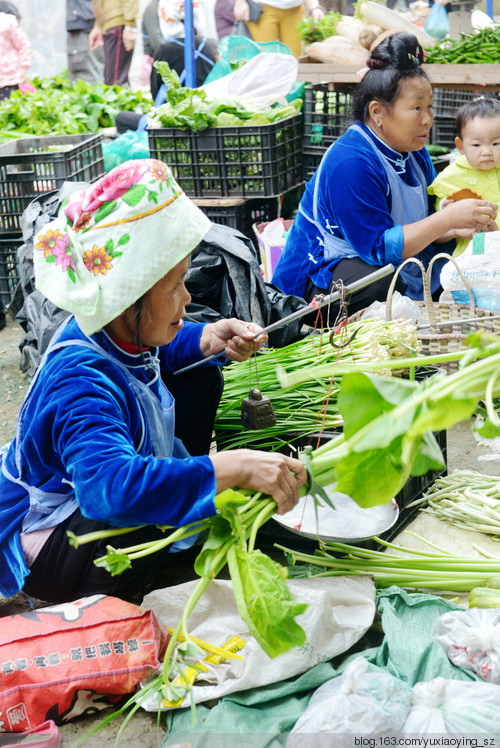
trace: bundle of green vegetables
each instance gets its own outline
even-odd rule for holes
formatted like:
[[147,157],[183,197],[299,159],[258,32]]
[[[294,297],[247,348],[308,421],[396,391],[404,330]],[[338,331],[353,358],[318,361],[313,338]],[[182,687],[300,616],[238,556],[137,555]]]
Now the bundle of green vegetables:
[[310,16],[303,19],[297,24],[297,28],[300,38],[307,44],[323,40],[335,34],[336,32],[337,23],[341,20],[343,14],[333,11],[331,11],[316,21]]
[[498,477],[486,475],[470,470],[464,470],[448,475],[439,477],[420,499],[411,503],[408,507],[421,506],[421,511],[443,520],[450,522],[454,525],[463,529],[482,532],[494,536],[494,540],[500,540],[500,481]]
[[[349,495],[364,507],[387,503],[403,487],[410,475],[421,475],[444,466],[443,457],[432,432],[444,429],[471,417],[480,398],[487,403],[500,395],[500,338],[481,332],[469,336],[470,350],[419,358],[420,365],[431,365],[460,358],[462,367],[451,375],[439,374],[421,383],[359,371],[358,364],[340,364],[336,371],[344,375],[338,401],[344,424],[344,433],[315,450],[301,453],[309,480],[300,493],[327,500],[321,487],[335,484],[338,491]],[[286,586],[286,571],[253,546],[259,528],[275,512],[275,504],[268,496],[230,490],[216,497],[217,515],[197,524],[176,529],[162,540],[144,544],[133,549],[115,549],[109,545],[107,556],[96,563],[117,574],[129,565],[135,554],[153,553],[162,545],[207,529],[208,536],[195,563],[195,570],[200,577],[169,644],[162,672],[150,685],[146,695],[136,695],[128,706],[134,708],[151,692],[157,693],[160,704],[162,697],[177,699],[189,690],[190,684],[172,686],[172,682],[187,660],[201,655],[188,630],[188,617],[199,598],[215,576],[228,563],[239,611],[252,633],[271,657],[303,643],[306,635],[294,619],[305,609],[293,600]],[[416,566],[404,575],[393,573],[396,560],[385,559],[391,574],[391,583],[406,584],[409,576],[414,586],[436,589],[467,589],[466,585],[477,586],[500,572],[500,560],[458,560],[450,554],[443,561],[446,567],[433,574]],[[414,365],[414,358],[372,362],[371,369],[399,369]],[[317,378],[317,370],[295,372],[294,376],[303,381]],[[375,575],[372,562],[357,567],[354,573]],[[99,534],[105,536],[122,535],[124,529]],[[347,573],[344,558],[338,572]],[[72,538],[75,545],[90,538]],[[347,547],[348,556],[360,551]]]
[[377,587],[387,588],[393,585],[412,590],[436,590],[446,592],[469,592],[477,586],[485,586],[490,579],[500,573],[500,558],[461,557],[434,546],[435,552],[418,551],[383,541],[379,538],[374,538],[381,546],[391,549],[394,553],[372,550],[337,542],[325,543],[313,554],[300,553],[278,545],[287,555],[292,564],[305,564],[289,570],[290,578],[365,575],[372,577]]
[[120,86],[109,86],[102,84],[91,84],[81,79],[71,84],[66,74],[61,74],[53,77],[44,78],[36,77],[31,80],[36,91],[23,93],[16,91],[7,99],[0,102],[0,138],[2,143],[19,136],[67,135],[94,132],[115,125],[116,114],[121,111],[134,111],[145,113],[149,111],[153,103],[150,96],[140,91],[133,92]]
[[[232,364],[224,370],[224,391],[217,414],[214,428],[219,449],[257,446],[264,449],[277,450],[320,431],[329,431],[341,428],[342,419],[337,402],[341,379],[335,377],[336,365],[351,362],[368,371],[372,363],[419,354],[420,346],[413,321],[386,321],[379,319],[368,319],[348,324],[330,338],[320,332],[278,349],[266,349],[248,361]],[[250,388],[255,386],[269,398],[276,418],[276,424],[260,430],[243,430],[241,423],[241,401],[248,396]],[[307,382],[291,388],[282,388],[277,377],[277,368],[286,365],[288,372],[307,370],[312,373],[322,366],[321,374]],[[378,372],[390,377],[392,371],[387,369]],[[343,343],[352,337],[348,345]]]
[[176,72],[165,61],[158,61],[153,64],[162,77],[167,87],[165,103],[153,109],[150,115],[149,129],[170,127],[185,130],[202,131],[210,127],[266,125],[286,119],[299,113],[302,105],[302,99],[297,99],[287,105],[277,106],[264,110],[249,109],[244,103],[232,98],[211,100],[202,88],[192,89],[183,87]]
[[461,33],[458,39],[447,39],[426,52],[425,64],[495,64],[500,62],[500,25],[496,24],[484,28],[476,33],[470,34]]

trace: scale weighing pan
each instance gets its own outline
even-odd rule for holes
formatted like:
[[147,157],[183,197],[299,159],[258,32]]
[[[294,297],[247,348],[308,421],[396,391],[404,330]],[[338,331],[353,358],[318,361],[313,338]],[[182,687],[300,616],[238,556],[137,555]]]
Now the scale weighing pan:
[[273,519],[282,526],[294,533],[315,540],[320,539],[327,542],[360,542],[382,534],[391,528],[397,521],[399,514],[399,507],[394,499],[388,503],[368,508],[362,508],[348,495],[337,492],[331,486],[324,488],[336,508],[335,511],[326,505],[318,506],[316,514],[313,498],[308,495],[301,497],[294,509],[284,515],[273,515]]

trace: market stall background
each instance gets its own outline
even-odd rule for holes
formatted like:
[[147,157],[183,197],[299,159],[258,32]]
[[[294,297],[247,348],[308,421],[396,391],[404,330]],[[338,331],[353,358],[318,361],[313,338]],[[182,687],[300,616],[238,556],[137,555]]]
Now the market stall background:
[[[21,14],[21,24],[23,29],[29,37],[32,47],[32,66],[28,72],[28,78],[34,75],[52,76],[62,71],[66,66],[66,0],[16,0],[16,4]],[[132,89],[140,86],[141,60],[143,50],[141,35],[139,34],[134,52],[130,76]],[[208,26],[209,35],[216,37],[214,20]],[[140,0],[141,16],[150,0]],[[209,8],[213,7],[215,0],[206,0]],[[211,14],[207,13],[208,20]]]

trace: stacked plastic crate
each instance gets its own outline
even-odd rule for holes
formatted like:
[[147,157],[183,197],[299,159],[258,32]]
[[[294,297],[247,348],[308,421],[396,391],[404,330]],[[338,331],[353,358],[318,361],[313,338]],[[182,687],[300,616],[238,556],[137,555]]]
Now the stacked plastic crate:
[[304,181],[308,181],[314,173],[320,162],[323,155],[330,145],[342,134],[352,121],[351,109],[354,86],[346,84],[322,83],[318,84],[310,84],[305,87],[303,133],[303,153]]
[[236,228],[248,236],[252,236],[252,224],[274,220],[279,214],[280,196],[302,184],[302,131],[301,114],[267,125],[253,126],[213,127],[201,132],[171,128],[152,129],[148,131],[150,152],[151,157],[165,162],[170,166],[179,185],[194,201],[212,221]]
[[101,135],[96,134],[84,134],[53,137],[24,138],[15,140],[0,146],[0,294],[5,306],[9,305],[14,295],[19,279],[17,252],[23,242],[21,220],[23,212],[34,199],[42,194],[59,189],[65,181],[91,182],[104,174],[104,166]]
[[448,88],[433,87],[433,103],[434,119],[429,139],[429,143],[436,146],[447,148],[451,150],[455,147],[454,142],[456,134],[455,127],[455,119],[458,109],[478,95],[478,92],[473,90],[460,90]]

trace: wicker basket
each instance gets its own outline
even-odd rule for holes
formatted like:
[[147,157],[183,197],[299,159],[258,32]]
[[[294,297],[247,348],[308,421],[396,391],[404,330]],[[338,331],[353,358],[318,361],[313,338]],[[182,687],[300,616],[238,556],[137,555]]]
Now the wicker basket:
[[[423,302],[415,302],[421,308],[429,323],[429,328],[419,330],[418,335],[422,345],[422,355],[431,355],[458,352],[464,348],[464,340],[469,333],[481,329],[500,335],[500,314],[495,312],[477,307],[470,287],[453,257],[443,253],[439,253],[433,257],[426,271],[421,261],[414,257],[408,259],[399,266],[394,275],[388,292],[386,306],[386,320],[392,320],[392,297],[399,272],[408,262],[416,263],[421,269],[423,280]],[[454,264],[471,299],[471,305],[434,302],[431,295],[430,282],[433,264],[436,260],[442,258],[447,259]],[[449,372],[458,370],[458,360],[439,364]]]

